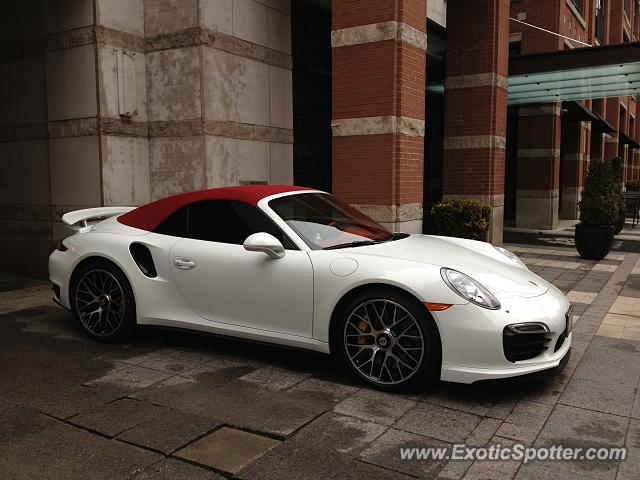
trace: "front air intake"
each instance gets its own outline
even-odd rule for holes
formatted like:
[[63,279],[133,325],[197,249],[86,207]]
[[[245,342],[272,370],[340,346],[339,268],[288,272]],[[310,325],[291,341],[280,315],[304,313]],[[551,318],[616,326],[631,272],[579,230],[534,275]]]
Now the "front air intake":
[[570,306],[568,310],[565,314],[565,328],[561,334],[558,337],[556,344],[554,348],[554,353],[561,349],[564,343],[564,342],[568,337],[571,332],[573,321],[573,306]]
[[511,362],[515,362],[535,358],[546,350],[550,341],[549,330],[547,326],[541,323],[521,323],[506,326],[503,330],[503,344],[504,354],[507,360]]

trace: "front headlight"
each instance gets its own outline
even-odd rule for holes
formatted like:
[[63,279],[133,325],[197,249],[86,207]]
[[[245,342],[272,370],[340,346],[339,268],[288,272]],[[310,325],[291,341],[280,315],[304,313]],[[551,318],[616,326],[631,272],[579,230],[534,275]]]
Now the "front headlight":
[[500,303],[486,288],[469,276],[455,270],[443,267],[441,270],[441,275],[446,284],[455,292],[463,298],[470,302],[487,309],[496,310],[501,307]]
[[501,247],[494,245],[493,246],[498,252],[502,254],[506,257],[513,263],[517,264],[525,268],[527,268],[526,266],[520,259],[517,255],[510,251],[502,247]]

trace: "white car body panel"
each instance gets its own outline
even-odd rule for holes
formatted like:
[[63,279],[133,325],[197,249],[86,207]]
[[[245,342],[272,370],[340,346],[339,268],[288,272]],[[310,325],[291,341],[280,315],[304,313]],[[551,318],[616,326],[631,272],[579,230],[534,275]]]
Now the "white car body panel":
[[135,209],[137,207],[98,207],[94,208],[91,208],[73,211],[65,214],[60,219],[66,224],[73,228],[80,223],[86,223],[87,220],[99,218],[110,217],[128,212]]
[[[522,322],[542,322],[550,328],[553,344],[564,328],[565,316],[570,304],[560,291],[524,267],[513,262],[486,243],[451,238],[420,235],[376,245],[330,250],[313,250],[267,205],[270,200],[283,196],[314,192],[307,190],[274,195],[260,200],[257,204],[289,237],[300,250],[288,250],[283,258],[273,259],[263,253],[246,251],[241,245],[223,244],[157,234],[124,225],[112,217],[64,240],[67,251],[54,250],[49,259],[50,281],[61,288],[58,303],[70,310],[69,288],[73,271],[86,258],[98,256],[113,261],[125,274],[133,287],[139,324],[179,327],[309,349],[329,353],[330,324],[335,307],[348,292],[365,285],[384,284],[404,290],[420,301],[453,305],[448,310],[431,312],[440,334],[442,347],[442,380],[466,383],[487,379],[517,376],[558,366],[570,348],[571,335],[557,352],[545,352],[534,359],[512,363],[504,357],[501,332],[506,325]],[[439,272],[444,265],[476,278],[502,302],[500,310],[489,310],[468,302],[446,285]],[[151,251],[158,277],[149,278],[142,274],[128,250],[132,242],[144,243]],[[176,256],[195,261],[196,269],[182,269],[175,265]]]
[[218,244],[213,249],[210,241],[181,239],[171,248],[169,256],[171,263],[177,257],[189,258],[197,262],[197,267],[187,270],[172,267],[173,277],[184,297],[196,313],[208,320],[251,328],[311,338],[313,317],[313,269],[307,252],[290,250],[283,258],[275,260],[261,252],[247,252],[242,245]]

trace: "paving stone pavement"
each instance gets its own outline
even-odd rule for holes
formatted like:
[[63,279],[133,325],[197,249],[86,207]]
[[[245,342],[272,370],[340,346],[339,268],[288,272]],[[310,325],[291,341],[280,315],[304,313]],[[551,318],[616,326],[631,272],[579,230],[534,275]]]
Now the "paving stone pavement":
[[[253,479],[312,478],[427,479],[535,479],[539,478],[640,479],[640,257],[634,253],[615,252],[599,263],[580,259],[572,248],[508,245],[532,270],[561,289],[575,306],[572,357],[562,374],[537,382],[491,382],[468,386],[441,382],[412,392],[393,394],[366,388],[329,358],[315,353],[295,351],[190,333],[145,328],[135,340],[123,345],[105,345],[89,341],[78,328],[71,315],[50,302],[48,286],[36,281],[0,276],[0,436],[0,478],[12,478]],[[449,446],[456,443],[479,446],[500,445],[628,446],[628,457],[625,461],[589,462],[584,461],[554,462],[411,460],[400,459],[400,448]]]

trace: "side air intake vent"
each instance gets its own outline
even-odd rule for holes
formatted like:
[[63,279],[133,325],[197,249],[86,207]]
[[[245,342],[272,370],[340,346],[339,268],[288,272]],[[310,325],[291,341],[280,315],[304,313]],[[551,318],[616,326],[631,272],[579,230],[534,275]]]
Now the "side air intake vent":
[[146,276],[150,278],[156,278],[157,273],[151,253],[148,248],[148,247],[140,243],[132,243],[129,248],[131,255],[141,272]]

